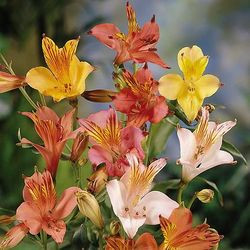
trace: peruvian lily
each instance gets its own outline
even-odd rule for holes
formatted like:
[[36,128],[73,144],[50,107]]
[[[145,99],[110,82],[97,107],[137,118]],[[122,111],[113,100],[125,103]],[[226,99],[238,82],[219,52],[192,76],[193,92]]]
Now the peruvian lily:
[[126,170],[129,166],[128,162],[126,158],[126,154],[130,152],[134,152],[141,160],[144,158],[144,153],[142,148],[141,143],[144,138],[142,131],[138,128],[130,126],[123,128],[121,124],[118,120],[117,115],[114,109],[110,108],[108,110],[104,110],[91,115],[86,119],[78,119],[82,130],[87,132],[89,136],[90,141],[93,145],[89,151],[88,156],[93,165],[96,166],[100,165],[101,163],[105,163],[107,172],[109,176],[122,176]]
[[208,97],[214,94],[218,89],[221,85],[220,81],[216,76],[209,74],[203,75],[209,60],[208,56],[204,56],[202,51],[198,46],[194,46],[191,48],[187,47],[183,48],[179,51],[177,59],[179,67],[183,73],[183,78],[177,74],[168,74],[160,78],[159,83],[159,91],[161,95],[165,96],[168,100],[173,100],[177,99],[179,105],[180,105],[187,117],[190,122],[194,120],[196,117],[200,108],[201,108],[204,98]]
[[2,93],[18,88],[22,87],[25,83],[25,78],[20,76],[13,75],[5,72],[0,71],[0,93]]
[[134,10],[131,5],[127,3],[126,9],[128,21],[128,33],[127,35],[121,32],[119,28],[113,24],[107,23],[97,25],[89,31],[89,35],[90,34],[96,37],[99,41],[103,43],[108,47],[116,51],[117,53],[114,63],[119,65],[127,61],[132,60],[137,63],[151,62],[159,65],[165,68],[169,68],[162,60],[155,51],[157,50],[155,47],[157,42],[159,39],[159,27],[155,20],[155,16],[141,28],[139,26],[136,19],[136,15]]
[[190,210],[183,207],[175,208],[172,213],[168,219],[160,215],[160,223],[164,238],[164,240],[159,249],[162,250],[167,250],[171,249],[180,250],[209,250],[216,246],[222,237],[213,229],[211,229],[209,225],[204,223],[195,227],[192,227],[192,214]]
[[24,202],[17,208],[16,215],[16,219],[24,224],[28,229],[29,233],[36,235],[42,230],[52,237],[57,243],[62,243],[66,230],[66,226],[63,220],[66,217],[70,214],[77,204],[77,202],[74,194],[80,189],[76,187],[71,187],[65,190],[62,194],[61,198],[57,202],[56,192],[50,172],[46,170],[42,174],[37,171],[30,177],[24,177],[25,185],[23,190],[23,194]]
[[18,243],[19,244],[26,235],[28,233],[29,229],[24,223],[21,223],[11,228],[4,236],[0,238],[0,249],[7,249],[15,247]]
[[110,237],[106,239],[107,244],[105,250],[158,250],[158,247],[156,242],[153,236],[149,233],[143,233],[137,240],[127,239],[126,239],[119,237]]
[[206,108],[202,108],[202,115],[200,119],[199,123],[197,127],[193,133],[189,130],[185,128],[178,128],[177,133],[180,143],[180,152],[181,156],[177,163],[182,165],[182,180],[186,183],[190,181],[198,175],[203,172],[209,169],[222,164],[234,164],[235,162],[231,154],[220,149],[222,144],[222,139],[223,135],[236,125],[236,121],[229,121],[219,124],[214,123],[216,122],[209,122],[209,113]]
[[106,185],[107,191],[115,214],[120,220],[123,226],[123,227],[129,238],[133,238],[136,234],[139,228],[144,224],[149,224],[154,225],[159,224],[159,214],[163,215],[168,218],[175,207],[178,207],[178,204],[163,193],[156,191],[149,192],[151,188],[152,182],[157,173],[166,165],[166,160],[162,158],[153,162],[147,167],[139,163],[137,157],[133,154],[127,154],[127,157],[130,167],[120,180],[111,180]]
[[147,67],[146,63],[145,66],[137,71],[134,75],[127,71],[123,71],[123,78],[127,86],[120,91],[113,99],[113,102],[117,110],[123,113],[127,114],[128,118],[127,125],[133,125],[138,127],[142,126],[145,122],[149,121],[153,123],[158,123],[167,115],[169,110],[164,97],[157,95],[158,91],[158,82],[153,79],[151,71]]
[[49,68],[41,67],[36,67],[31,69],[26,75],[26,82],[33,88],[37,90],[44,95],[53,97],[54,101],[59,101],[65,98],[71,98],[80,95],[84,92],[85,88],[85,80],[87,77],[94,69],[89,63],[85,62],[81,62],[75,55],[79,39],[70,40],[65,44],[63,48],[58,48],[56,44],[48,37],[44,36],[42,40],[42,47],[45,60]]
[[20,139],[22,144],[30,144],[37,149],[37,150],[44,158],[46,162],[47,168],[49,170],[53,177],[56,175],[59,160],[66,142],[69,138],[73,138],[77,135],[72,131],[72,118],[75,110],[70,111],[68,112],[60,118],[57,115],[53,110],[45,106],[41,106],[35,113],[27,112],[21,112],[22,115],[29,117],[33,121],[35,125],[35,129],[37,133],[44,142],[44,146],[39,145],[32,142],[24,138]]

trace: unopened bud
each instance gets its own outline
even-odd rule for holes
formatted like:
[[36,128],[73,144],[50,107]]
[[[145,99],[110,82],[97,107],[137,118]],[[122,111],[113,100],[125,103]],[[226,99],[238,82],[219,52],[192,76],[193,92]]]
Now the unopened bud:
[[77,134],[76,138],[75,138],[73,143],[71,155],[70,160],[73,162],[77,162],[86,148],[88,143],[88,137],[86,133],[81,133],[81,132]]
[[214,191],[210,189],[205,189],[201,190],[201,191],[197,193],[197,197],[200,201],[204,203],[208,203],[213,199],[214,195]]
[[110,234],[113,235],[117,235],[119,233],[121,226],[119,221],[112,221],[110,224]]
[[95,102],[105,103],[108,102],[112,102],[114,95],[115,97],[116,92],[110,90],[98,89],[99,90],[84,91],[82,95],[81,96],[90,101]]
[[101,167],[91,175],[88,179],[89,183],[88,184],[88,190],[92,193],[98,193],[104,189],[108,179],[108,175],[105,167]]
[[0,93],[3,93],[17,88],[21,87],[25,85],[25,78],[20,76],[13,75],[5,72],[0,71]]
[[98,228],[103,228],[104,224],[99,205],[95,197],[90,193],[86,191],[80,191],[76,193],[76,195],[78,206],[79,209],[82,214],[90,219],[94,225],[95,224]]

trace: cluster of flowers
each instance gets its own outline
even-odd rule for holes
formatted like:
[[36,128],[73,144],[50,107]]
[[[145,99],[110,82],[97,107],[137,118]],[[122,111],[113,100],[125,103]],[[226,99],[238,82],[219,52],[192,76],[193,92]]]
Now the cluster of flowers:
[[[48,68],[38,67],[29,70],[25,77],[16,76],[10,67],[10,73],[0,72],[0,92],[5,92],[18,87],[36,111],[20,113],[32,120],[37,133],[43,141],[42,145],[36,144],[25,138],[21,138],[20,144],[34,147],[43,157],[46,163],[46,169],[42,174],[36,169],[32,177],[24,177],[23,202],[17,209],[15,216],[5,216],[4,220],[15,224],[0,240],[0,248],[11,248],[18,244],[27,234],[36,235],[40,234],[42,243],[46,245],[47,234],[57,243],[62,243],[66,232],[65,218],[78,206],[81,213],[89,218],[94,225],[102,231],[105,226],[105,219],[96,196],[101,192],[107,192],[115,215],[119,218],[122,228],[114,226],[111,234],[105,236],[105,249],[211,249],[217,246],[222,237],[206,223],[192,227],[192,214],[189,206],[185,206],[181,194],[188,183],[199,174],[218,165],[235,163],[231,154],[221,149],[223,135],[236,125],[236,121],[229,121],[219,124],[209,121],[209,106],[202,107],[204,98],[211,96],[220,88],[221,84],[218,78],[209,74],[203,75],[209,60],[197,46],[183,48],[178,52],[177,60],[183,76],[176,74],[166,74],[156,81],[146,62],[154,63],[164,68],[169,68],[156,53],[156,44],[159,39],[159,27],[154,17],[141,28],[138,24],[132,6],[128,3],[126,7],[128,22],[128,34],[123,34],[117,26],[107,23],[97,25],[88,32],[117,53],[114,62],[114,70],[113,77],[118,91],[100,90],[85,91],[85,80],[94,69],[89,63],[80,61],[75,55],[79,39],[69,40],[63,48],[58,48],[52,40],[44,35],[42,41],[42,48]],[[160,122],[167,117],[176,115],[168,105],[166,100],[177,100],[175,108],[184,114],[190,125],[195,121],[196,127],[192,129],[177,127],[177,133],[180,144],[180,157],[176,163],[182,165],[182,174],[179,188],[178,203],[161,192],[151,190],[154,177],[167,165],[166,159],[161,158],[148,164],[148,149],[144,147],[151,134],[146,125]],[[61,198],[57,200],[54,183],[60,158],[65,158],[75,164],[76,169],[81,168],[84,163],[82,155],[89,144],[88,159],[93,167],[93,174],[89,177],[87,190],[83,189],[79,181],[75,187],[70,187],[62,193]],[[77,118],[77,100],[79,96],[98,102],[112,102],[114,106],[81,119]],[[51,96],[56,103],[67,97],[73,108],[60,118],[51,108],[47,107],[44,96]],[[136,238],[138,230],[144,224],[156,225],[160,224],[164,240],[157,243],[153,235],[145,232]],[[25,90],[26,85],[38,90],[41,98],[41,104],[35,104]],[[195,194],[203,202],[209,202],[213,194],[212,190],[205,189]],[[65,146],[71,138],[73,141],[70,155],[63,153]],[[134,73],[124,68],[124,64],[128,61],[133,61]],[[126,120],[119,120],[117,111],[123,113]],[[103,240],[101,232],[99,236],[100,247]],[[125,230],[127,236],[121,233]]]

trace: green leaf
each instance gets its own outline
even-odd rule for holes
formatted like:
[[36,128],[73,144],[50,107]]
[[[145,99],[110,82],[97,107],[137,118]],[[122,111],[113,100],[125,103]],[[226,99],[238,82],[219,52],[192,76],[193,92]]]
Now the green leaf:
[[159,155],[163,150],[165,146],[168,139],[174,130],[177,124],[178,120],[179,119],[174,116],[163,120],[160,122],[156,124],[151,124],[150,133],[148,139],[150,143],[147,143],[149,148],[147,149],[149,153],[148,155],[149,161],[153,158]]
[[155,184],[152,190],[153,191],[157,191],[164,192],[169,189],[178,189],[180,185],[181,180],[179,179],[171,179],[173,180],[169,180],[161,182]]
[[236,147],[232,144],[224,140],[223,139],[222,148],[220,149],[225,150],[234,156],[241,159],[244,163],[246,165],[247,165],[247,161],[246,159]]
[[220,191],[215,183],[207,180],[206,179],[201,177],[198,177],[196,178],[204,182],[215,190],[217,194],[218,200],[221,206],[223,206],[223,197]]

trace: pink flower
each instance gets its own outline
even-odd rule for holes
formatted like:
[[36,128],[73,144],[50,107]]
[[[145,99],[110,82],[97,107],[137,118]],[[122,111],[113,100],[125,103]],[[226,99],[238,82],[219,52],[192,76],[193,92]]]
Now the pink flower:
[[209,122],[209,111],[202,107],[202,116],[197,127],[193,133],[189,130],[185,128],[178,128],[177,133],[180,143],[180,152],[181,156],[177,163],[180,163],[182,166],[182,178],[184,182],[189,182],[198,175],[207,170],[219,165],[224,164],[234,164],[235,162],[231,154],[225,151],[220,150],[222,143],[222,139],[223,135],[236,125],[236,121],[229,121],[219,124],[214,123],[216,122]]
[[156,191],[149,192],[154,178],[166,164],[166,160],[162,158],[153,162],[147,167],[139,163],[137,157],[133,154],[127,154],[127,157],[130,167],[120,180],[111,180],[106,185],[107,191],[115,214],[120,220],[127,235],[131,238],[135,236],[139,228],[144,224],[148,224],[155,225],[160,223],[159,219],[159,215],[162,215],[168,218],[171,214],[173,210],[179,206],[178,203],[171,199],[163,193]]
[[129,165],[125,156],[128,152],[133,152],[142,160],[144,157],[144,153],[142,148],[141,143],[144,137],[142,131],[138,128],[130,126],[123,128],[121,124],[118,120],[115,110],[111,108],[108,110],[104,110],[91,115],[86,119],[80,119],[79,122],[83,131],[86,131],[89,136],[90,141],[93,145],[89,151],[88,156],[93,165],[97,166],[102,163],[106,163],[106,169],[109,176],[122,176],[125,172]]
[[169,111],[168,107],[166,103],[165,97],[157,95],[158,91],[158,82],[153,79],[151,71],[147,67],[146,63],[145,66],[137,71],[134,75],[127,71],[123,71],[123,78],[127,85],[127,86],[120,91],[114,98],[113,102],[117,110],[123,113],[127,114],[128,118],[127,125],[133,125],[137,127],[142,126],[145,122],[149,121],[153,123],[158,123],[167,115]]
[[6,249],[14,247],[21,242],[24,237],[25,237],[29,230],[25,225],[24,223],[21,223],[11,228],[4,236],[0,238],[0,249]]
[[35,125],[35,129],[37,133],[44,142],[44,146],[39,145],[32,142],[24,138],[21,141],[22,144],[30,144],[36,148],[44,158],[46,162],[47,168],[50,172],[53,177],[56,175],[58,165],[61,154],[65,145],[67,139],[74,138],[76,134],[72,132],[72,118],[75,110],[70,111],[60,118],[57,115],[53,110],[47,107],[43,106],[38,109],[35,113],[27,112],[21,112],[22,115],[29,117],[33,121]]
[[42,174],[37,171],[30,177],[25,177],[25,185],[23,190],[23,194],[24,202],[17,208],[16,215],[16,219],[24,224],[28,228],[29,232],[34,235],[38,234],[42,229],[49,235],[58,243],[62,243],[66,230],[66,225],[62,219],[66,217],[70,214],[77,204],[77,202],[74,194],[80,189],[76,187],[71,187],[65,190],[62,194],[61,198],[57,202],[56,193],[50,172],[46,170]]
[[151,62],[159,65],[165,68],[169,68],[162,60],[155,51],[157,50],[155,47],[157,42],[159,39],[159,27],[155,20],[155,16],[141,28],[139,26],[136,19],[136,15],[134,10],[128,2],[126,8],[127,9],[128,27],[128,34],[126,35],[120,31],[120,29],[113,24],[107,23],[97,25],[89,31],[89,35],[90,34],[96,37],[99,41],[103,43],[108,47],[118,52],[117,53],[114,63],[119,65],[127,61],[132,60],[138,63]]

